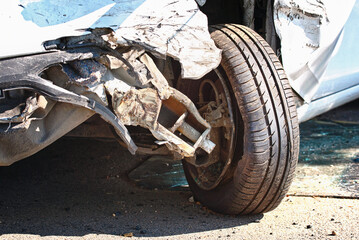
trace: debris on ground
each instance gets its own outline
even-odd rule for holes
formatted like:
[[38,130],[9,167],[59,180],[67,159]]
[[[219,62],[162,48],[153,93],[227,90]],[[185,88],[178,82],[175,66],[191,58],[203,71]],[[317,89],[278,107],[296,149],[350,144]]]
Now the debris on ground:
[[133,237],[133,233],[131,232],[127,233],[124,233],[123,236],[126,237]]

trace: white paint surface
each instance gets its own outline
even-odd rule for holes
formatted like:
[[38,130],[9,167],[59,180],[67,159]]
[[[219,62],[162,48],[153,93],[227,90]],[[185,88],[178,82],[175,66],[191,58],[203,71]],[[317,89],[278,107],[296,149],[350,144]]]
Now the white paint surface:
[[63,37],[76,36],[88,33],[86,29],[102,28],[106,27],[113,29],[121,44],[130,45],[140,45],[164,57],[168,55],[180,61],[182,65],[182,76],[186,78],[199,78],[214,68],[218,66],[221,58],[221,52],[215,45],[208,32],[207,19],[205,15],[199,11],[197,4],[194,0],[173,1],[169,0],[160,1],[156,0],[105,0],[97,1],[75,0],[14,0],[0,2],[0,20],[2,28],[2,38],[0,38],[0,58],[41,52],[44,51],[42,42]]

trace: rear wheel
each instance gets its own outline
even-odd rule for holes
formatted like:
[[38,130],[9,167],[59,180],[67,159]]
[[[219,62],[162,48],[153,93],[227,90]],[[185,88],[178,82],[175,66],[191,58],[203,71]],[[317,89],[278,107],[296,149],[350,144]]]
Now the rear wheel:
[[215,211],[230,214],[250,214],[266,212],[277,207],[287,192],[293,178],[299,150],[299,131],[296,110],[291,89],[280,62],[268,44],[257,34],[252,30],[243,26],[242,25],[215,25],[210,28],[211,35],[217,46],[223,50],[221,64],[218,68],[199,80],[180,80],[177,88],[191,98],[196,104],[203,116],[212,126],[210,137],[216,144],[214,151],[209,155],[199,149],[195,158],[183,160],[183,165],[187,180],[195,198],[204,205]]

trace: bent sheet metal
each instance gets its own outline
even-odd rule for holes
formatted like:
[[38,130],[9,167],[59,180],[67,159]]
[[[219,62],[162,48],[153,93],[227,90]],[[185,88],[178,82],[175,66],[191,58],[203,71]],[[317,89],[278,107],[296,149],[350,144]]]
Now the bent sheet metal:
[[[36,1],[19,0],[1,4],[0,19],[6,27],[16,24],[17,28],[7,28],[10,38],[1,38],[1,44],[8,47],[0,50],[1,71],[6,72],[0,79],[1,98],[0,128],[1,160],[0,165],[8,165],[40,150],[67,133],[96,113],[109,123],[119,135],[133,154],[138,149],[125,125],[141,126],[151,131],[158,144],[166,144],[168,148],[184,157],[192,157],[197,147],[210,153],[215,146],[208,138],[210,126],[200,115],[191,100],[172,87],[170,79],[157,67],[159,62],[164,62],[164,66],[169,66],[171,61],[178,61],[181,66],[181,74],[183,78],[198,79],[219,65],[221,58],[221,52],[215,45],[209,34],[206,16],[200,12],[195,1],[128,1],[118,0],[114,1],[86,2],[82,0],[70,1],[56,1],[52,0]],[[169,127],[158,121],[160,114],[171,115],[175,120]]]

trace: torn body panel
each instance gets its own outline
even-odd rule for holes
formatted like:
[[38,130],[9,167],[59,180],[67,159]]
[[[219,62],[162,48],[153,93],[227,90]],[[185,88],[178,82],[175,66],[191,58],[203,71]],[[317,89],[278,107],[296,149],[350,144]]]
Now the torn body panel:
[[[80,0],[64,1],[48,0],[44,1],[30,0],[18,0],[0,4],[0,20],[5,28],[8,38],[0,38],[0,45],[8,47],[0,49],[0,58],[44,52],[43,42],[48,40],[87,34],[94,29],[108,28],[112,30],[118,43],[125,46],[132,46],[137,45],[162,57],[170,56],[182,63],[182,76],[186,78],[199,78],[219,65],[221,58],[221,52],[215,45],[209,34],[207,18],[199,9],[194,0],[173,1],[169,0],[160,1],[154,0],[140,0],[132,1],[122,0],[91,2]],[[26,38],[26,44],[23,43]]]
[[[99,115],[113,126],[127,145],[130,152],[134,154],[137,148],[124,125],[139,125],[153,131],[155,137],[161,141],[165,141],[170,148],[185,157],[193,156],[196,148],[202,146],[204,142],[210,142],[207,137],[210,126],[201,117],[191,101],[185,96],[170,88],[167,83],[162,86],[160,80],[165,78],[158,71],[154,77],[150,73],[143,89],[136,89],[126,84],[132,80],[123,81],[115,78],[111,71],[95,60],[106,54],[111,53],[95,48],[86,48],[84,54],[76,52],[82,52],[78,49],[49,53],[47,57],[40,55],[31,56],[23,58],[4,60],[0,62],[1,68],[5,70],[11,68],[16,69],[23,68],[21,72],[12,71],[0,77],[0,87],[6,92],[16,89],[28,89],[55,101],[62,102],[89,109],[93,113],[86,116],[80,123],[95,113]],[[201,123],[203,133],[191,145],[172,132],[169,132],[157,122],[162,104],[161,96],[165,101],[173,97],[175,104],[180,104],[182,108],[191,113],[197,123]],[[43,73],[47,78],[56,75],[54,82],[35,75],[54,64],[61,64],[61,68],[57,67],[51,68]],[[64,129],[59,126],[57,134],[65,134],[73,128],[68,127]],[[127,59],[127,63],[138,78],[142,71],[137,71]],[[15,127],[11,127],[12,119],[8,119],[9,128],[4,132],[11,132]],[[113,104],[114,114],[106,105],[110,100]],[[147,73],[154,72],[155,66],[150,65],[151,70],[147,69]],[[66,75],[66,79],[60,79],[61,72]],[[10,138],[9,138],[15,146],[16,137]],[[63,120],[60,125],[72,125]],[[52,142],[44,141],[41,147]],[[153,81],[152,88],[145,87]],[[51,70],[58,71],[58,74],[51,74]],[[205,146],[211,145],[214,149],[214,144],[207,143]],[[28,154],[32,154],[36,150],[32,149]],[[107,94],[111,95],[111,99],[107,99]],[[90,91],[94,88],[100,91]],[[212,150],[207,147],[207,152]],[[151,61],[147,57],[147,63]],[[66,90],[60,86],[66,86]],[[160,90],[166,93],[162,95]]]
[[[8,92],[15,89],[27,89],[43,95],[55,101],[66,103],[85,108],[97,113],[105,120],[114,126],[132,153],[136,152],[136,147],[129,135],[125,127],[110,110],[95,100],[68,90],[61,87],[48,80],[38,76],[41,73],[47,68],[52,65],[75,60],[100,56],[101,52],[99,49],[93,48],[81,49],[86,53],[76,50],[69,50],[65,52],[51,52],[46,54],[7,59],[0,61],[0,68],[3,71],[0,77],[0,87],[3,91]],[[13,143],[16,147],[16,142]],[[66,120],[65,122],[61,124],[66,124]],[[11,126],[11,121],[9,123]]]
[[209,34],[207,24],[208,26],[207,17],[199,10],[195,1],[161,1],[152,0],[146,1],[129,16],[115,33],[118,38],[118,43],[126,45],[138,45],[153,52],[162,57],[167,56],[172,57],[180,62],[182,66],[182,77],[196,79],[203,77],[208,71],[208,69],[214,69],[219,65],[221,57],[221,52],[214,44]]
[[[304,104],[298,110],[300,122],[305,121],[312,118],[354,98],[333,98],[332,95],[340,96],[344,96],[351,93],[355,86],[359,84],[358,71],[359,62],[356,57],[351,57],[357,55],[359,49],[354,39],[358,39],[358,32],[356,28],[359,16],[359,2],[352,0],[338,3],[338,2],[328,0],[322,1],[306,1],[276,0],[274,4],[274,21],[277,32],[281,40],[281,54],[284,66],[292,87],[300,96],[304,100]],[[324,108],[321,100],[325,98],[331,99],[330,103]]]
[[[112,98],[113,107],[115,112],[122,122],[127,125],[140,126],[149,129],[157,140],[159,144],[166,144],[168,148],[180,154],[185,157],[190,157],[194,155],[196,149],[199,147],[210,153],[215,146],[207,137],[211,126],[202,118],[197,109],[189,98],[174,88],[170,87],[163,74],[159,71],[151,57],[145,53],[138,57],[139,61],[135,59],[131,60],[141,69],[147,69],[144,71],[135,71],[139,76],[147,72],[146,76],[138,77],[140,79],[147,77],[147,81],[143,81],[143,88],[138,90],[134,89],[124,92],[120,89],[114,91]],[[148,84],[151,84],[153,88],[147,88]],[[187,139],[185,140],[181,137],[182,133]],[[131,83],[131,80],[126,81]]]
[[[1,136],[0,165],[8,165],[32,154],[45,147],[77,126],[93,115],[98,114],[113,127],[132,154],[138,149],[125,125],[140,126],[151,131],[158,144],[166,144],[168,148],[184,157],[193,156],[197,147],[211,153],[215,145],[207,138],[211,127],[200,115],[192,102],[185,96],[170,86],[169,82],[148,53],[162,59],[164,66],[168,66],[169,61],[176,60],[181,64],[182,77],[197,79],[218,66],[221,58],[221,52],[215,45],[209,34],[206,16],[199,10],[195,0],[177,1],[156,1],[152,0],[126,1],[120,0],[97,3],[86,3],[82,0],[70,1],[18,1],[2,4],[0,20],[8,26],[15,24],[19,28],[26,28],[26,32],[9,28],[8,35],[15,39],[0,38],[1,45],[9,47],[0,50],[0,85],[2,106],[0,114]],[[161,122],[170,111],[177,125],[165,126],[167,122]],[[35,116],[42,108],[47,113],[39,117]],[[17,105],[11,106],[11,101],[18,101]],[[43,107],[40,100],[49,104]],[[22,94],[15,98],[17,90]]]

